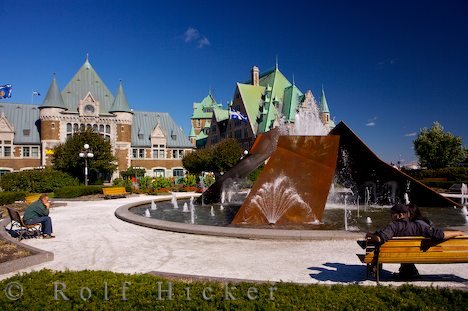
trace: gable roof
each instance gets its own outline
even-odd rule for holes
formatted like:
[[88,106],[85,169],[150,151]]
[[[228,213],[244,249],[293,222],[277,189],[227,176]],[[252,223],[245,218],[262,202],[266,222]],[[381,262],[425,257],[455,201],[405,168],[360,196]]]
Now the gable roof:
[[238,89],[246,110],[248,120],[254,133],[257,133],[257,117],[262,113],[259,109],[263,102],[262,97],[264,92],[266,88],[263,86],[253,86],[255,85],[237,83],[237,87]]
[[108,114],[114,102],[114,97],[87,59],[85,62],[62,91],[62,97],[66,108],[71,112],[76,112],[78,108],[79,102],[81,100],[90,92],[94,98],[100,103],[100,114]]
[[39,105],[8,103],[0,103],[0,113],[3,113],[7,119],[14,128],[15,132],[13,144],[40,144],[39,129],[40,125],[39,114]]
[[180,127],[179,127],[168,113],[158,112],[134,112],[132,128],[132,139],[131,143],[132,147],[151,147],[151,135],[155,126],[159,125],[167,140],[166,146],[169,148],[191,148],[193,147],[188,138]]

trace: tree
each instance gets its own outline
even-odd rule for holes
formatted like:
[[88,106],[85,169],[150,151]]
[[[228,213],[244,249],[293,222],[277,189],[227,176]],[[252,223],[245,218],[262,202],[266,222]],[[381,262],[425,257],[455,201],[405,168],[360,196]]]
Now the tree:
[[431,169],[438,168],[442,168],[452,166],[464,160],[465,156],[465,152],[462,143],[461,137],[455,136],[449,132],[445,132],[441,124],[435,121],[430,129],[424,128],[418,135],[414,142],[414,149],[419,159],[420,165]]
[[117,160],[112,154],[111,147],[111,143],[100,135],[92,131],[92,129],[86,129],[85,131],[77,133],[69,137],[66,142],[57,146],[54,150],[54,157],[52,160],[53,167],[58,170],[66,172],[84,182],[84,159],[80,158],[79,154],[83,149],[84,144],[89,144],[91,150],[94,155],[94,157],[88,160],[88,165],[89,175],[91,182],[95,181],[96,179],[108,176],[112,174],[117,166],[113,163]]
[[222,141],[217,144],[205,149],[200,149],[185,156],[182,160],[184,168],[194,174],[199,174],[204,171],[209,171],[217,173],[228,171],[231,168],[237,163],[242,155],[242,149],[236,139],[230,138]]

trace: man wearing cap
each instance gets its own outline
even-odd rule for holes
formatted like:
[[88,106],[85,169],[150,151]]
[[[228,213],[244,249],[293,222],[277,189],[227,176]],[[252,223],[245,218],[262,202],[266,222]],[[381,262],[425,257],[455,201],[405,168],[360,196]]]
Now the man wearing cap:
[[[464,232],[459,230],[448,230],[450,231],[435,228],[424,222],[420,221],[410,221],[410,213],[409,206],[405,204],[396,204],[391,209],[391,214],[392,220],[384,229],[376,231],[375,233],[366,233],[366,239],[377,243],[382,244],[394,237],[409,236],[422,236],[436,240],[440,240],[449,239],[458,236],[464,235]],[[413,263],[406,265],[402,265],[400,269],[400,277],[416,277],[420,275]]]

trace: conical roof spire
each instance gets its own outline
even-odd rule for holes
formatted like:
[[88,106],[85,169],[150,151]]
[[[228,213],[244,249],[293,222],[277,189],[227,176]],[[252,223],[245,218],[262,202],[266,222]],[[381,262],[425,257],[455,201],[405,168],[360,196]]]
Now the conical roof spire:
[[118,89],[117,94],[111,108],[109,112],[113,113],[114,112],[127,112],[132,113],[132,112],[129,107],[126,97],[123,90],[122,82],[121,80]]
[[55,74],[54,72],[53,77],[53,79],[45,98],[40,108],[58,108],[67,109],[65,105],[60,91],[56,81]]
[[330,113],[327,102],[323,86],[322,84],[322,91],[321,98],[320,109],[322,113]]

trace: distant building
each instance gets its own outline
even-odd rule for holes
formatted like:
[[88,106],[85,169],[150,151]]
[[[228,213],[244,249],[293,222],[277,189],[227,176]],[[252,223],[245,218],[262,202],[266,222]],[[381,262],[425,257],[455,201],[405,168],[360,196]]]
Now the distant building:
[[208,95],[199,103],[195,102],[193,104],[193,113],[191,119],[191,130],[189,136],[189,138],[193,146],[202,147],[206,144],[206,140],[208,136],[209,130],[211,126],[211,121],[214,109],[222,109],[222,105],[217,103],[213,97],[210,90]]
[[193,146],[180,128],[168,113],[160,112],[138,112],[130,108],[121,82],[114,97],[91,65],[88,58],[61,92],[54,76],[49,89],[41,105],[9,103],[0,103],[0,175],[8,172],[39,168],[50,165],[54,148],[75,133],[86,128],[91,128],[111,142],[113,154],[116,156],[118,169],[112,177],[119,177],[119,172],[131,167],[144,168],[149,176],[183,176],[185,172],[181,160],[184,154],[193,150]]
[[[244,83],[237,83],[233,100],[227,109],[216,103],[211,94],[204,99],[206,111],[202,119],[200,114],[201,104],[194,106],[192,121],[191,140],[195,142],[197,148],[208,146],[215,144],[226,138],[236,138],[245,150],[249,150],[257,135],[278,126],[280,117],[284,117],[285,121],[293,123],[297,110],[305,100],[307,96],[313,96],[310,91],[305,94],[296,86],[295,82],[291,83],[281,72],[277,66],[273,69],[260,74],[259,68],[254,66],[251,71],[251,79]],[[331,118],[330,112],[323,88],[319,105],[322,122],[330,129],[336,126]],[[236,111],[247,117],[247,122],[229,118],[229,109]],[[201,130],[198,134],[194,122],[194,116],[196,120],[204,120]]]

